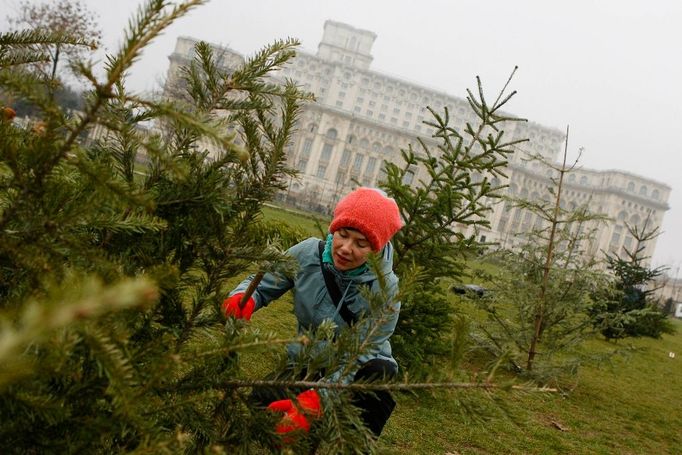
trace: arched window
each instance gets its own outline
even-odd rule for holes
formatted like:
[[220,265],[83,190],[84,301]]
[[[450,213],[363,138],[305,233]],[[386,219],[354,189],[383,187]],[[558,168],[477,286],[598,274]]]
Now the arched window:
[[640,195],[645,196],[648,194],[648,190],[646,186],[641,186],[639,192]]
[[580,184],[583,185],[587,185],[588,181],[586,176],[582,176],[580,179]]
[[337,135],[338,134],[336,129],[332,128],[331,128],[327,131],[326,136],[326,138],[332,140],[336,139]]
[[568,180],[570,183],[575,182],[576,178],[575,174],[570,174]]
[[376,153],[380,152],[381,148],[381,144],[378,142],[374,142],[372,145],[372,151]]
[[627,191],[632,192],[634,192],[635,188],[635,186],[634,182],[629,182],[627,186]]
[[653,190],[651,194],[651,197],[656,200],[659,200],[660,197],[659,192],[658,190]]

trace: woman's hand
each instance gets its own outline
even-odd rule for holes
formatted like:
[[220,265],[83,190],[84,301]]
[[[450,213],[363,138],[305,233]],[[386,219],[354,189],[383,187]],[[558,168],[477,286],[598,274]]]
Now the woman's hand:
[[249,321],[255,309],[255,300],[251,296],[244,304],[241,308],[240,303],[245,293],[237,293],[225,299],[222,305],[223,310],[226,317],[230,316],[238,319],[242,319]]
[[[319,418],[322,414],[321,401],[319,395],[316,390],[311,389],[297,395],[295,404],[291,399],[278,400],[271,403],[268,407],[271,411],[282,412],[285,414],[275,428],[275,431],[280,434],[286,436],[290,433],[298,430],[309,431],[311,418]],[[285,441],[289,438],[285,437]]]

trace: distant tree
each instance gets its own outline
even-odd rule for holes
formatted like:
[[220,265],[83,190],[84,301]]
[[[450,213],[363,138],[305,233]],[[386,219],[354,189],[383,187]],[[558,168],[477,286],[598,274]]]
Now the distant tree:
[[659,338],[665,333],[674,333],[674,328],[668,319],[668,315],[659,305],[653,294],[656,290],[650,286],[655,279],[663,274],[665,267],[649,268],[643,264],[647,257],[643,256],[646,243],[659,235],[659,227],[648,227],[648,217],[643,226],[626,225],[627,230],[636,242],[632,249],[624,248],[624,255],[611,254],[607,255],[608,268],[614,276],[609,286],[603,289],[594,296],[595,303],[590,311],[594,326],[609,340],[631,337],[646,337]]
[[[18,16],[8,16],[9,24],[16,30],[30,30],[47,32],[81,39],[92,50],[99,47],[102,35],[94,13],[90,11],[82,0],[66,0],[46,1],[41,4],[26,0],[20,3]],[[42,47],[49,56],[49,63],[33,64],[45,75],[51,79],[55,79],[60,61],[64,56],[68,61],[83,57],[86,47],[82,45],[76,45],[61,40],[53,43],[45,43]]]
[[521,218],[530,220],[527,226],[521,226],[520,232],[513,233],[521,239],[521,245],[513,249],[494,252],[489,257],[497,266],[492,273],[482,273],[493,289],[491,297],[473,300],[487,315],[487,319],[475,327],[474,334],[476,346],[491,355],[495,364],[508,365],[513,372],[541,383],[556,382],[571,375],[585,359],[581,352],[581,344],[591,332],[590,321],[586,314],[591,293],[603,277],[596,267],[596,260],[590,252],[590,239],[596,226],[603,217],[589,212],[587,203],[571,210],[564,201],[565,193],[564,186],[567,174],[574,171],[577,161],[571,165],[566,163],[567,148],[562,163],[551,163],[538,156],[530,157],[551,169],[553,175],[549,183],[546,196],[537,200],[509,199],[506,210],[517,210]]
[[[67,85],[59,85],[54,92],[54,96],[56,104],[66,111],[79,111],[83,109],[85,101],[83,97],[83,93],[77,91]],[[33,104],[27,99],[18,99],[12,104],[18,116],[25,116],[34,117],[40,115],[40,110],[37,106]]]
[[667,315],[673,315],[675,311],[675,307],[674,303],[675,303],[672,297],[668,297],[665,301],[662,308],[662,312]]

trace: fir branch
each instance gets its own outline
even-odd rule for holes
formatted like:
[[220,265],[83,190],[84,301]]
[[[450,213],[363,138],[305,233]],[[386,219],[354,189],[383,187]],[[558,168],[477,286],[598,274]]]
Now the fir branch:
[[349,384],[309,381],[245,380],[235,380],[221,381],[216,385],[221,388],[268,387],[291,388],[306,388],[336,390],[363,391],[404,391],[446,389],[480,389],[490,391],[498,390],[503,391],[511,390],[522,392],[553,393],[557,393],[560,389],[549,387],[540,387],[528,385],[508,384],[499,384],[487,382],[426,382],[404,383],[361,383],[357,382]]
[[6,51],[18,48],[31,48],[36,45],[55,44],[63,44],[84,46],[94,48],[95,46],[93,42],[77,35],[51,30],[29,29],[31,30],[23,30],[0,33],[0,55]]
[[157,294],[154,286],[146,279],[127,280],[115,285],[106,287],[97,280],[91,279],[70,290],[71,283],[68,281],[63,284],[66,288],[57,288],[48,295],[45,302],[33,300],[26,304],[18,319],[19,324],[12,324],[5,318],[0,319],[0,326],[4,327],[0,334],[0,363],[8,362],[15,357],[21,356],[21,352],[27,345],[38,342],[53,331],[87,319],[95,319],[109,312],[148,304],[156,300]]

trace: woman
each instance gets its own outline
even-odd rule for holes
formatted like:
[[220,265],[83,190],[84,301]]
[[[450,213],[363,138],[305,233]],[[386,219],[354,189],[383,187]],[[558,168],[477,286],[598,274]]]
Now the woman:
[[[373,251],[380,259],[380,272],[385,280],[388,299],[386,303],[387,315],[368,340],[369,348],[354,365],[323,375],[325,381],[347,383],[379,377],[394,377],[399,367],[392,355],[389,339],[397,325],[400,303],[395,300],[398,290],[398,279],[392,270],[393,249],[389,241],[402,226],[397,203],[378,189],[361,187],[350,193],[337,204],[326,241],[310,238],[290,248],[287,253],[297,259],[300,268],[294,277],[269,274],[265,275],[251,298],[240,308],[239,303],[252,278],[243,281],[223,304],[226,315],[249,320],[253,312],[264,307],[290,289],[294,289],[294,310],[297,320],[299,333],[310,329],[314,330],[324,321],[333,320],[337,332],[357,321],[363,313],[369,311],[369,304],[360,292],[363,286],[368,287],[373,294],[380,295],[378,278],[367,266],[368,255]],[[304,413],[300,413],[292,401],[287,399],[273,401],[267,408],[286,414],[275,430],[281,434],[300,429],[308,431],[310,424],[309,417],[320,416],[323,411],[319,393],[312,389],[298,395],[297,400]],[[361,409],[361,416],[366,425],[378,438],[396,403],[387,391],[371,393],[355,393],[352,402]],[[289,358],[295,358],[301,350],[300,343],[287,346]],[[257,400],[267,403],[261,393]],[[368,326],[359,332],[367,334]]]

